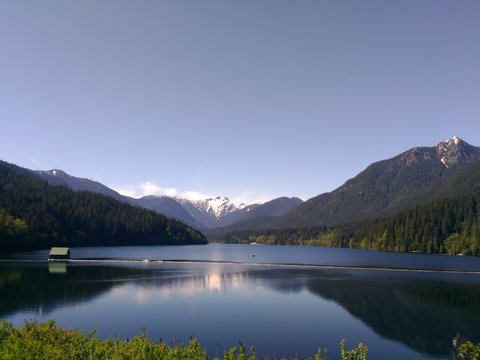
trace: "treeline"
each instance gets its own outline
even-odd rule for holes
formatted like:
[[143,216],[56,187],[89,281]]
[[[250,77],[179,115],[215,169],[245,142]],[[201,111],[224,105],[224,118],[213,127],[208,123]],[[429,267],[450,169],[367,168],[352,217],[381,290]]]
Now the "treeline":
[[170,219],[157,213],[125,204],[106,196],[88,192],[78,192],[57,186],[51,186],[29,171],[0,161],[0,252],[8,252],[47,248],[54,246],[91,246],[136,245],[200,244],[207,242],[203,234],[178,221]]
[[255,242],[265,244],[294,245],[307,245],[372,249],[388,251],[405,252],[416,252],[449,254],[480,255],[480,218],[479,213],[480,195],[470,195],[455,198],[439,200],[418,206],[390,217],[341,225],[340,226],[290,229],[273,229],[251,232],[247,231],[213,236],[210,240],[229,243],[246,243]]

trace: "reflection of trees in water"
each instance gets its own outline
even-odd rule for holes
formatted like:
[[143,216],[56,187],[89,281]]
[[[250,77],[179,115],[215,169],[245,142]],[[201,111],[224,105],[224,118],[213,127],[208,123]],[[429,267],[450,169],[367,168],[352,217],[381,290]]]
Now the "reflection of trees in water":
[[238,272],[228,273],[221,271],[212,271],[208,272],[203,268],[193,273],[189,269],[185,270],[185,265],[160,268],[132,266],[70,266],[63,263],[47,264],[3,264],[0,268],[0,317],[20,310],[37,310],[45,313],[51,311],[58,306],[85,302],[103,293],[107,292],[113,287],[128,283],[133,283],[139,286],[158,287],[168,291],[184,289],[199,290],[222,291],[228,288],[237,288],[244,285],[248,280],[248,272]]
[[44,264],[18,264],[16,265],[4,265],[0,266],[0,309],[0,317],[22,309],[31,310],[38,310],[44,312],[49,312],[57,306],[84,302],[104,292],[136,271],[128,268],[95,266],[91,267],[68,267],[67,272],[59,271],[55,267],[50,268]]
[[[449,355],[453,338],[457,336],[478,342],[480,338],[480,312],[478,308],[480,301],[480,286],[475,286],[441,282],[385,282],[381,284],[361,281],[353,281],[348,284],[343,283],[339,284],[342,289],[324,288],[317,288],[313,290],[326,297],[330,296],[355,316],[359,317],[381,335],[403,342],[423,354]],[[354,292],[353,296],[348,293]]]
[[458,336],[476,342],[480,341],[480,283],[460,283],[413,275],[392,277],[368,275],[364,272],[323,271],[303,269],[255,268],[238,268],[226,266],[217,269],[192,265],[162,266],[156,268],[135,266],[128,267],[104,266],[67,266],[67,271],[54,271],[50,273],[46,265],[4,265],[0,266],[0,317],[13,312],[26,309],[33,310],[41,308],[47,312],[61,305],[85,302],[122,284],[132,283],[137,286],[157,289],[163,291],[222,291],[249,286],[265,286],[283,293],[296,292],[305,289],[323,298],[335,301],[382,336],[404,343],[420,353],[435,355],[449,355],[453,337]]
[[161,285],[173,290],[189,288],[195,290],[221,290],[242,286],[249,282],[257,286],[262,285],[283,293],[298,292],[305,289],[316,295],[329,300],[333,300],[382,336],[405,344],[422,354],[439,355],[450,355],[453,337],[459,336],[464,339],[480,342],[480,283],[459,283],[421,275],[397,276],[391,277],[370,275],[366,277],[364,272],[352,273],[336,271],[325,271],[298,269],[280,269],[248,270],[230,273],[226,272],[216,272],[195,276],[190,275],[172,278]]
[[[405,344],[422,354],[439,355],[449,355],[452,348],[452,339],[457,336],[476,342],[480,341],[480,283],[461,283],[431,279],[427,279],[421,276],[398,277],[362,276],[362,272],[349,276],[345,273],[327,273],[323,276],[321,272],[295,271],[276,271],[271,273],[273,288],[282,291],[290,291],[291,278],[300,277],[308,290],[326,299],[332,300],[342,306],[351,314],[361,320],[380,335]],[[299,282],[292,289],[298,290]]]

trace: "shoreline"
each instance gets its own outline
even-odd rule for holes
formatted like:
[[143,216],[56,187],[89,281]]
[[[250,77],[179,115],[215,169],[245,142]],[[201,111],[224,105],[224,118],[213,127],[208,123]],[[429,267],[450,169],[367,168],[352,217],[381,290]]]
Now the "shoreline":
[[98,263],[117,264],[127,263],[142,264],[146,265],[153,264],[211,264],[234,265],[239,265],[292,268],[306,268],[324,270],[360,270],[373,271],[396,272],[436,273],[475,275],[480,275],[480,270],[439,269],[395,267],[367,265],[345,265],[323,264],[282,263],[273,263],[247,262],[224,260],[206,260],[184,259],[123,259],[78,258],[74,259],[50,259],[46,260],[30,259],[0,259],[0,263],[5,262],[17,262],[36,263],[40,262],[57,263]]

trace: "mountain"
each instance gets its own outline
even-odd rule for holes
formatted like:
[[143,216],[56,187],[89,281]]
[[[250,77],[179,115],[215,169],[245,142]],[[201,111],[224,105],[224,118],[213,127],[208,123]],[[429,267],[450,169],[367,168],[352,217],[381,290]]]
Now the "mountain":
[[261,216],[271,216],[275,217],[282,216],[286,214],[295,208],[303,202],[302,200],[296,197],[280,197],[275,199],[271,200],[252,209],[244,216],[243,220],[250,218]]
[[262,204],[252,204],[248,205],[244,204],[236,205],[231,202],[227,197],[221,197],[217,197],[204,200],[194,201],[183,199],[177,199],[192,216],[203,223],[210,229],[218,229],[235,228],[235,224],[246,224],[247,227],[256,222],[264,224],[266,219],[276,219],[281,216],[284,215],[303,202],[301,199],[293,197],[292,198],[284,197],[277,198]]
[[295,197],[280,197],[246,210],[241,213],[237,221],[226,226],[212,229],[205,233],[217,239],[222,234],[227,234],[238,231],[261,230],[259,229],[272,227],[280,217],[286,214],[304,202],[300,199]]
[[120,201],[122,201],[130,204],[134,204],[134,199],[124,196],[102,184],[96,181],[90,179],[74,177],[61,170],[55,169],[45,171],[37,171],[35,172],[38,176],[46,181],[51,185],[66,187],[76,191],[89,191],[108,196]]
[[74,191],[63,186],[51,186],[33,171],[0,161],[0,252],[20,251],[47,248],[53,246],[92,246],[137,245],[202,244],[207,242],[203,234],[178,221],[167,218],[154,212],[129,205],[107,196],[85,191]]
[[163,196],[147,196],[137,199],[119,194],[119,193],[100,183],[91,179],[83,178],[72,176],[61,170],[56,169],[45,171],[36,171],[35,173],[41,178],[47,181],[50,185],[61,186],[77,191],[88,191],[108,196],[120,201],[154,211],[170,218],[173,218],[195,228],[199,229],[206,228],[203,224],[195,220],[174,198]]
[[59,185],[75,190],[86,190],[106,195],[127,203],[153,210],[158,213],[177,219],[193,227],[200,229],[244,230],[257,230],[263,228],[307,227],[325,225],[332,225],[390,215],[420,203],[441,197],[445,194],[453,195],[467,193],[468,189],[461,177],[454,182],[449,179],[480,159],[480,148],[470,145],[457,137],[441,142],[435,147],[415,147],[393,158],[376,162],[335,190],[310,199],[304,203],[284,197],[270,201],[264,204],[234,204],[228,197],[218,196],[202,200],[193,200],[163,196],[149,196],[137,199],[122,195],[96,181],[71,176],[60,170],[41,171],[36,174],[53,185]]
[[[457,255],[480,255],[480,175],[477,171],[475,188],[477,193],[439,199],[424,203],[390,216],[338,225],[314,227],[278,229],[261,229],[257,230],[241,229],[231,232],[211,232],[207,234],[211,241],[230,243],[249,243],[254,242],[264,244],[287,245],[300,245],[372,249],[384,251],[434,253]],[[475,167],[480,171],[480,166]]]
[[131,198],[131,202],[143,208],[151,210],[164,215],[170,218],[173,218],[183,222],[188,225],[198,229],[202,229],[206,226],[195,219],[186,211],[184,207],[173,198],[165,196],[155,196],[151,195],[136,199]]
[[227,226],[241,219],[244,213],[257,206],[258,204],[247,205],[243,203],[237,205],[230,201],[229,197],[218,196],[200,200],[192,200],[174,197],[149,195],[138,199],[122,195],[117,192],[98,182],[90,179],[72,176],[61,170],[56,169],[45,171],[34,171],[36,175],[50,184],[56,186],[62,186],[77,191],[89,191],[108,196],[120,201],[133,205],[148,209],[183,222],[197,229],[204,229]]
[[207,226],[196,220],[179,204],[175,198],[164,196],[146,196],[138,199],[122,195],[117,192],[98,182],[90,179],[72,176],[59,169],[54,169],[46,171],[39,171],[33,172],[38,176],[49,183],[50,185],[61,186],[77,191],[88,191],[108,196],[120,201],[133,205],[148,209],[183,222],[188,225],[198,229],[203,229]]
[[247,205],[243,203],[236,205],[227,197],[222,196],[214,197],[202,200],[191,200],[179,198],[175,198],[194,219],[201,223],[207,228],[213,228],[225,226],[232,224],[240,218],[242,213],[257,206],[257,204]]
[[335,190],[329,193],[325,193],[313,198],[298,206],[275,223],[275,227],[306,227],[326,225],[333,225],[390,215],[425,201],[441,197],[447,191],[452,195],[461,194],[455,187],[448,189],[445,184],[453,182],[449,179],[480,160],[480,148],[471,145],[456,137],[442,142],[435,147],[416,147],[390,159],[376,162]]
[[108,196],[120,201],[133,205],[148,209],[183,222],[188,225],[198,229],[207,229],[227,226],[238,221],[242,220],[244,215],[260,204],[255,204],[247,205],[243,203],[236,205],[227,197],[223,196],[218,196],[200,200],[192,200],[174,197],[149,195],[138,199],[122,195],[117,192],[98,182],[90,179],[72,176],[61,170],[56,169],[45,171],[35,171],[33,173],[50,184],[56,186],[62,186],[77,191],[89,191]]

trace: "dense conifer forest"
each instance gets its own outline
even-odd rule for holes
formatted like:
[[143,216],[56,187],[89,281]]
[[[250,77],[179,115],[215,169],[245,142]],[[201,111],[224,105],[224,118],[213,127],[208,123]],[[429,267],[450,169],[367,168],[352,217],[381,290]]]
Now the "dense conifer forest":
[[449,254],[480,255],[480,219],[479,215],[480,195],[469,195],[453,198],[443,199],[420,205],[390,217],[329,227],[325,226],[321,227],[292,229],[272,229],[252,232],[246,231],[212,236],[210,240],[231,243],[244,243],[255,242],[265,244],[311,245],[339,247],[361,248],[403,252],[419,252]]
[[48,248],[52,246],[88,246],[198,244],[206,244],[206,239],[200,232],[189,227],[182,223],[151,211],[131,206],[103,195],[82,191],[78,192],[57,186],[51,186],[28,170],[0,161],[0,253]]

